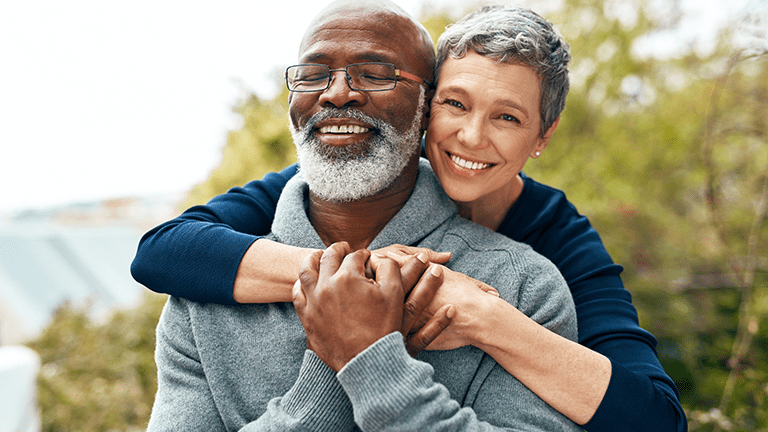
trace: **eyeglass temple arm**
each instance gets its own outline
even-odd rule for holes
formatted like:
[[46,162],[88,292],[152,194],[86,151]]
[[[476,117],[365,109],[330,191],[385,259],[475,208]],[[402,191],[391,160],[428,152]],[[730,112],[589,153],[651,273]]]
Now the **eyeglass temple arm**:
[[415,75],[399,69],[396,69],[395,72],[398,77],[402,76],[402,77],[413,81],[422,83],[426,84],[429,88],[433,88],[434,84],[422,78]]

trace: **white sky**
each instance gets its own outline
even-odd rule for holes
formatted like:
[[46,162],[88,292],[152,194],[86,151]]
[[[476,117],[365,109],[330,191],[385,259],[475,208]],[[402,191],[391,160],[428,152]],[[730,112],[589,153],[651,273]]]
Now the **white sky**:
[[[314,0],[223,0],[217,1],[179,0],[0,0],[0,213],[113,197],[148,195],[184,191],[204,179],[219,162],[227,131],[237,124],[230,108],[249,90],[270,98],[284,67],[295,61],[299,41],[305,27],[326,2]],[[705,24],[731,14],[749,0],[724,2],[684,0],[691,5],[696,29],[712,28]],[[409,12],[417,16],[423,3],[445,5],[460,0],[394,0]]]

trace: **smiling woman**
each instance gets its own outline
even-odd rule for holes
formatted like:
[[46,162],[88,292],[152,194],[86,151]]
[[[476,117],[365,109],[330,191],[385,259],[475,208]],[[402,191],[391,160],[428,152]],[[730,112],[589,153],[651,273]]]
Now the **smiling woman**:
[[539,110],[541,90],[540,80],[533,68],[516,63],[499,62],[470,50],[463,58],[448,57],[442,66],[440,84],[432,102],[430,124],[426,138],[426,152],[433,168],[446,192],[458,204],[460,215],[495,231],[523,189],[523,181],[519,174],[529,157],[537,158],[546,147],[557,126],[557,120],[551,125],[544,136],[540,135],[541,116]]

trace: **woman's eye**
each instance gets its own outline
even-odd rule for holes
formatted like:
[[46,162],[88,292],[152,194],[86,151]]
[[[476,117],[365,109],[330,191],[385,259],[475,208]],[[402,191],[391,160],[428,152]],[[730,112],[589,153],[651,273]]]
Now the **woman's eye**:
[[516,123],[520,123],[519,119],[511,115],[505,114],[504,114],[500,116],[500,118],[506,121],[514,122]]
[[459,102],[455,100],[451,100],[449,99],[445,101],[446,104],[459,108],[463,108],[463,105]]

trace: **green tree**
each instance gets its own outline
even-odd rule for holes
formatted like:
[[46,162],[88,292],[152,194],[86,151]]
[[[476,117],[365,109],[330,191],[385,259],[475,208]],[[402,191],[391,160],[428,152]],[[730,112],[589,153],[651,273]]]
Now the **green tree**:
[[283,91],[274,99],[265,101],[252,94],[248,96],[233,109],[243,122],[240,129],[229,132],[226,144],[223,149],[221,162],[212,172],[207,180],[194,188],[184,204],[185,208],[195,204],[201,204],[214,196],[226,192],[229,188],[243,185],[252,180],[259,179],[266,173],[279,170],[295,162],[296,158],[294,145],[288,128],[287,107],[288,92],[282,84]]

